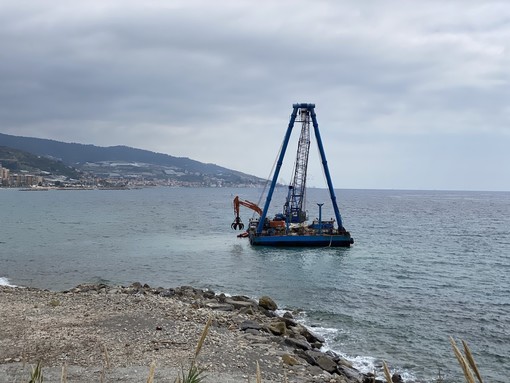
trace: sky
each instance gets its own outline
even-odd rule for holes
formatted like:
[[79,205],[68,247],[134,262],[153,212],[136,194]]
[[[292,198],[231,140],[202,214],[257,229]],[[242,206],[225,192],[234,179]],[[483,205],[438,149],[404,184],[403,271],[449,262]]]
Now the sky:
[[[104,146],[124,145],[215,164],[265,178],[270,177],[295,103],[314,103],[334,188],[376,189],[473,190],[510,191],[510,5],[509,1],[433,0],[422,1],[266,0],[111,0],[63,1],[0,0],[0,129],[1,133]],[[325,187],[314,139],[312,139],[308,185]],[[299,128],[294,130],[279,181],[290,182]]]

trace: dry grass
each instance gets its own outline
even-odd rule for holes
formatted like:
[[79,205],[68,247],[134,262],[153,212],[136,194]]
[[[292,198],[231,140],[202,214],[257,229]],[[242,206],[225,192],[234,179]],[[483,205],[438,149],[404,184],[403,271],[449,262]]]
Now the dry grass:
[[387,382],[388,383],[392,383],[391,375],[387,365],[385,361],[383,361],[383,367],[385,378]]
[[208,333],[210,327],[212,322],[212,317],[209,317],[199,340],[196,347],[193,359],[191,360],[189,370],[188,368],[187,375],[184,369],[181,369],[181,376],[179,376],[175,379],[175,383],[199,383],[203,381],[204,375],[203,377],[204,370],[198,367],[197,363],[197,359],[202,348]]
[[156,366],[156,364],[154,360],[151,364],[149,374],[147,381],[147,383],[152,383],[154,382],[154,378]]
[[456,341],[450,336],[450,342],[454,351],[456,357],[462,369],[467,383],[476,383],[473,374],[475,374],[479,383],[483,383],[481,375],[470,350],[466,342],[465,341],[461,341],[463,345],[465,355],[464,356],[457,346]]
[[32,367],[32,371],[29,383],[42,383],[44,380],[42,370],[42,366],[41,362],[38,362],[36,366],[37,367]]

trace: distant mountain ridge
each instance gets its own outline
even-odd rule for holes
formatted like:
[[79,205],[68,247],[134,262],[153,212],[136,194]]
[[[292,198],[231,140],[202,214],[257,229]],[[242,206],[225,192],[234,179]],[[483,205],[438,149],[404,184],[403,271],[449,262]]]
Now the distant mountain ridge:
[[32,172],[37,173],[41,171],[54,174],[53,173],[72,178],[79,178],[80,176],[79,172],[75,169],[64,164],[63,162],[54,160],[10,147],[0,146],[0,165],[9,169],[14,172]]
[[[251,183],[258,184],[266,181],[257,177],[209,163],[204,163],[184,157],[178,157],[125,146],[102,147],[88,144],[68,143],[47,139],[9,135],[0,133],[0,146],[8,147],[31,153],[35,155],[58,159],[68,166],[72,166],[82,170],[85,165],[90,163],[113,162],[139,163],[152,165],[158,168],[158,174],[169,176],[173,172],[200,175],[207,178],[213,177],[233,184],[240,184]],[[148,167],[143,167],[146,174]],[[133,174],[133,166],[129,169]]]

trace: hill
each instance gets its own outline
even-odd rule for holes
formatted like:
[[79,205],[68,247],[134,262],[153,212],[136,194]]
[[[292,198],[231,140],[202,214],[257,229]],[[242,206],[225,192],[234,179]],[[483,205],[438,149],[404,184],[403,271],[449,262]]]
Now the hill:
[[124,146],[103,147],[76,143],[67,143],[53,140],[9,135],[0,133],[0,145],[24,151],[41,157],[60,161],[66,165],[102,177],[126,177],[131,178],[142,177],[149,179],[164,180],[205,186],[216,185],[227,186],[250,185],[259,185],[265,183],[263,179],[216,165],[204,163],[184,157],[175,157],[170,155]]
[[75,169],[59,161],[39,156],[20,150],[3,146],[0,146],[0,164],[4,167],[9,169],[14,172],[26,172],[34,174],[38,174],[42,172],[49,174],[61,175],[67,177],[76,179],[80,178],[80,173]]

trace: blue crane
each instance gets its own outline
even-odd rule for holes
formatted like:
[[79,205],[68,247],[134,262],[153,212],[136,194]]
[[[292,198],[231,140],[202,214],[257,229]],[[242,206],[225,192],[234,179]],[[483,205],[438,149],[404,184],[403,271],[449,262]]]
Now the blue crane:
[[[234,201],[235,219],[231,226],[234,230],[244,230],[239,214],[240,205],[247,207],[257,212],[261,217],[252,219],[246,232],[239,235],[239,237],[249,237],[250,244],[256,246],[279,246],[286,247],[290,246],[311,247],[348,247],[355,242],[349,232],[344,228],[338,207],[327,163],[316,117],[314,104],[304,103],[294,104],[290,120],[277,161],[275,170],[263,210],[255,204],[236,197]],[[307,218],[306,209],[306,182],[312,125],[326,179],[330,196],[338,226],[333,225],[336,220],[322,221],[322,203],[318,203],[319,211],[319,218],[310,224],[306,222]],[[301,122],[301,128],[293,174],[282,213],[278,213],[272,218],[267,218],[268,211],[295,122]]]
[[285,203],[283,213],[286,221],[290,223],[301,223],[307,220],[306,211],[302,208],[305,206],[306,194],[306,185],[307,171],[310,143],[310,110],[307,108],[301,108],[299,111],[300,117],[301,127],[301,132],[298,144],[296,159],[294,166],[294,174],[288,191],[288,195]]
[[293,104],[293,109],[277,162],[275,170],[266,200],[256,231],[257,236],[261,234],[264,228],[265,221],[282,164],[289,141],[298,113],[301,115],[302,127],[297,156],[293,181],[289,191],[284,212],[285,218],[295,222],[304,222],[303,215],[306,216],[306,212],[302,210],[305,195],[306,177],[310,139],[310,135],[309,131],[310,121],[312,122],[324,172],[326,177],[329,192],[339,230],[344,230],[341,216],[338,207],[328,166],[315,112],[315,104],[303,103],[298,104]]

